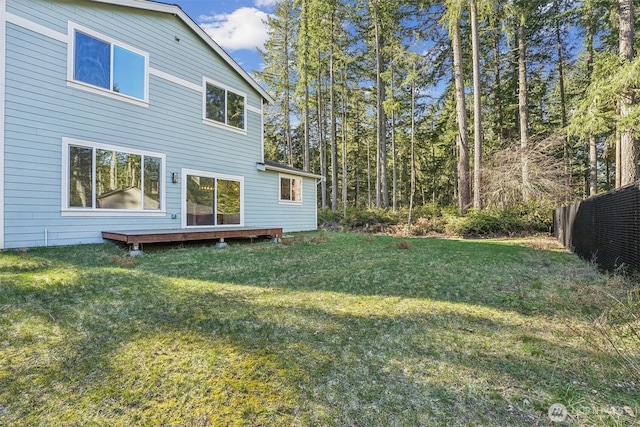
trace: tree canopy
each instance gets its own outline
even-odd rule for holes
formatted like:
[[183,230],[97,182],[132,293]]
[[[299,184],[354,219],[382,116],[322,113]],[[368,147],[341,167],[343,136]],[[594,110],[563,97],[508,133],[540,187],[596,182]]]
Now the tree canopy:
[[635,94],[640,87],[640,64],[634,55],[636,6],[632,0],[548,0],[499,2],[494,0],[278,0],[269,22],[270,38],[262,52],[265,68],[258,76],[278,101],[267,110],[265,143],[267,157],[327,177],[320,187],[319,205],[336,210],[348,207],[396,208],[431,203],[459,206],[461,213],[472,207],[505,206],[521,201],[546,199],[560,204],[637,180],[638,158],[635,139],[638,135],[640,110]]

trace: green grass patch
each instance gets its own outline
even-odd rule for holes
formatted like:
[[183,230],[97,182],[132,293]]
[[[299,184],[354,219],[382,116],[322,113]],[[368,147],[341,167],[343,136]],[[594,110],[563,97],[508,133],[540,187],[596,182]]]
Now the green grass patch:
[[579,334],[608,305],[600,290],[623,295],[630,283],[610,279],[546,239],[484,240],[423,239],[321,232],[295,234],[280,244],[264,243],[234,245],[222,250],[205,246],[149,251],[133,260],[112,244],[0,252],[0,425],[171,425],[272,426],[550,425],[547,410],[554,403],[563,403],[570,413],[567,422],[579,425],[630,425],[640,420],[638,385],[603,351],[586,342]]

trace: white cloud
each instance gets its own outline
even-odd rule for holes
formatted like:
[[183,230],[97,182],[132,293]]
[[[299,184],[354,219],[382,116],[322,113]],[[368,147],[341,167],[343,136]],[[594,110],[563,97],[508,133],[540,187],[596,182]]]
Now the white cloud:
[[277,1],[278,0],[255,0],[254,3],[256,7],[271,7],[275,5]]
[[[267,26],[265,22],[269,14],[252,7],[242,7],[229,14],[217,14],[209,16],[204,15],[199,17],[200,25],[222,48],[232,51],[244,49],[253,50],[257,48],[262,48],[268,37]],[[265,3],[271,0],[255,0],[259,2]]]

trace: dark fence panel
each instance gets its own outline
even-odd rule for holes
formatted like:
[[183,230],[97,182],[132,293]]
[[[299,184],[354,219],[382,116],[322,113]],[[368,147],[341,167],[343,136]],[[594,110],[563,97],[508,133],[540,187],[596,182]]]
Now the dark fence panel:
[[554,236],[567,248],[573,251],[586,260],[595,262],[604,269],[612,270],[623,265],[640,272],[640,181],[607,193],[554,210]]

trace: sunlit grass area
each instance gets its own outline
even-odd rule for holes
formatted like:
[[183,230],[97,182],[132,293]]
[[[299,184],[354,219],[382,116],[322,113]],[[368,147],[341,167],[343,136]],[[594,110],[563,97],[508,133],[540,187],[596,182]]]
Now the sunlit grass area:
[[206,246],[149,250],[133,260],[117,246],[99,245],[0,252],[0,425],[145,425],[286,426],[551,425],[547,411],[553,403],[562,403],[568,409],[567,425],[631,425],[640,421],[638,386],[608,354],[586,342],[582,335],[609,302],[607,294],[624,296],[632,282],[611,279],[547,239],[477,241],[434,239],[413,239],[322,232],[290,235],[283,243],[232,244],[224,250]]

